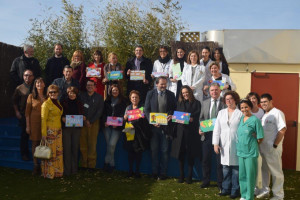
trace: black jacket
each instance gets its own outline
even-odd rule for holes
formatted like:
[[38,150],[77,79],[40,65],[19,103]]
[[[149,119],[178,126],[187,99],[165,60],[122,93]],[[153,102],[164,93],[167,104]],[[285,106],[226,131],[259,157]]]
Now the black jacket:
[[62,56],[61,58],[57,58],[54,56],[50,58],[47,61],[45,69],[46,79],[46,85],[49,86],[54,80],[63,76],[63,70],[65,65],[69,65],[70,63],[68,59]]
[[40,77],[41,75],[41,68],[38,60],[34,58],[28,58],[24,55],[17,57],[13,62],[10,71],[10,75],[16,86],[21,84],[24,82],[23,77],[23,72],[27,69],[29,69],[33,71],[33,74],[35,78]]
[[140,65],[140,70],[145,70],[145,77],[149,82],[149,84],[144,84],[143,81],[130,81],[130,76],[127,75],[127,72],[130,68],[130,70],[134,70],[135,68],[135,61],[136,57],[131,58],[127,61],[125,71],[125,76],[127,79],[127,96],[132,90],[136,90],[140,92],[140,99],[142,103],[144,103],[147,92],[151,89],[150,88],[152,80],[151,75],[153,67],[151,60],[143,56],[142,59],[142,61]]
[[[176,111],[191,113],[191,118],[193,118],[193,121],[188,124],[182,124],[176,123],[177,127],[176,135],[174,137],[172,144],[171,156],[177,158],[178,160],[181,151],[182,152],[186,152],[189,156],[194,157],[200,157],[201,153],[201,147],[199,131],[199,117],[201,110],[201,106],[200,101],[196,100],[193,102],[184,101],[182,102],[178,102],[177,105]],[[184,150],[181,148],[185,148]]]

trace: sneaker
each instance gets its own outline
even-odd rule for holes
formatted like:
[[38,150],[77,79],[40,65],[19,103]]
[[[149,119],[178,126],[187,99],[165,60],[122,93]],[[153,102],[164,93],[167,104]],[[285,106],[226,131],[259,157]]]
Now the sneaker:
[[244,198],[240,198],[240,200],[247,200]]
[[255,186],[254,195],[257,196],[262,192],[260,188],[256,187]]
[[283,200],[283,198],[277,197],[273,197],[269,200]]
[[269,191],[263,191],[263,192],[257,195],[256,198],[260,199],[264,198],[268,198],[270,196]]

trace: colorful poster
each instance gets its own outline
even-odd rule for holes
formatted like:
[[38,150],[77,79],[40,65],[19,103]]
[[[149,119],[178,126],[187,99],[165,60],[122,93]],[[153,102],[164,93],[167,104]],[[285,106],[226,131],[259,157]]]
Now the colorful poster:
[[106,125],[113,126],[122,126],[123,124],[123,118],[121,117],[116,117],[108,116],[107,119],[106,123],[108,124]]
[[152,75],[157,78],[158,77],[162,76],[167,77],[167,73],[165,72],[152,72]]
[[131,71],[130,74],[130,80],[144,80],[145,74],[145,70],[134,70],[136,71]]
[[172,67],[173,74],[173,78],[177,80],[181,80],[181,76],[182,74],[181,70],[180,63],[176,63],[178,64],[173,64]]
[[189,113],[177,111],[174,111],[174,113],[172,117],[172,122],[174,122],[184,124],[189,124],[190,116],[191,114]]
[[136,120],[140,118],[144,118],[144,114],[143,112],[144,108],[142,106],[141,108],[130,110],[129,109],[126,113],[128,116],[128,121],[131,121]]
[[87,67],[86,70],[86,77],[99,77],[100,79],[101,75],[101,68],[95,68]]
[[68,127],[83,127],[83,115],[66,115],[66,121],[65,126]]
[[202,132],[206,132],[213,131],[216,119],[217,118],[211,118],[213,119],[203,120],[205,121],[200,121],[200,129]]
[[218,83],[220,85],[220,89],[223,90],[226,83],[225,80],[209,80],[208,82],[210,86],[212,83]]
[[150,119],[149,117],[150,124],[157,124],[164,125],[168,125],[167,117],[167,113],[150,113]]
[[108,81],[109,80],[118,80],[123,79],[123,71],[109,71],[111,72],[107,72]]

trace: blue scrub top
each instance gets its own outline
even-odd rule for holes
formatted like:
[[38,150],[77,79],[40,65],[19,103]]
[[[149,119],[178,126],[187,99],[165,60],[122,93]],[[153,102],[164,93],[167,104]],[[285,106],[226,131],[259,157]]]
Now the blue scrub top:
[[257,140],[260,139],[264,138],[264,135],[263,128],[259,119],[253,115],[250,117],[244,122],[244,116],[241,118],[237,132],[238,133],[237,144],[237,156],[246,158],[249,157],[258,157],[259,153],[258,144]]

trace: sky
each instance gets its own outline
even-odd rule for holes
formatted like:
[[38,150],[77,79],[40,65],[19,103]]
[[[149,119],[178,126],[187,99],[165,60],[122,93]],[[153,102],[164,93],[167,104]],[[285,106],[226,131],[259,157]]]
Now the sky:
[[[185,31],[198,31],[202,32],[211,30],[234,29],[300,29],[300,11],[300,0],[214,0],[179,0],[182,7],[180,15],[186,27]],[[60,0],[9,0],[0,0],[0,42],[17,46],[21,46],[28,35],[31,25],[30,19],[34,18],[38,18],[42,19],[48,12],[53,13],[60,13],[62,5]],[[106,0],[70,0],[76,6],[83,4],[86,17],[87,20],[91,20],[93,16],[92,10],[95,10],[96,5],[105,5]],[[44,9],[49,7],[52,7],[50,11]]]

